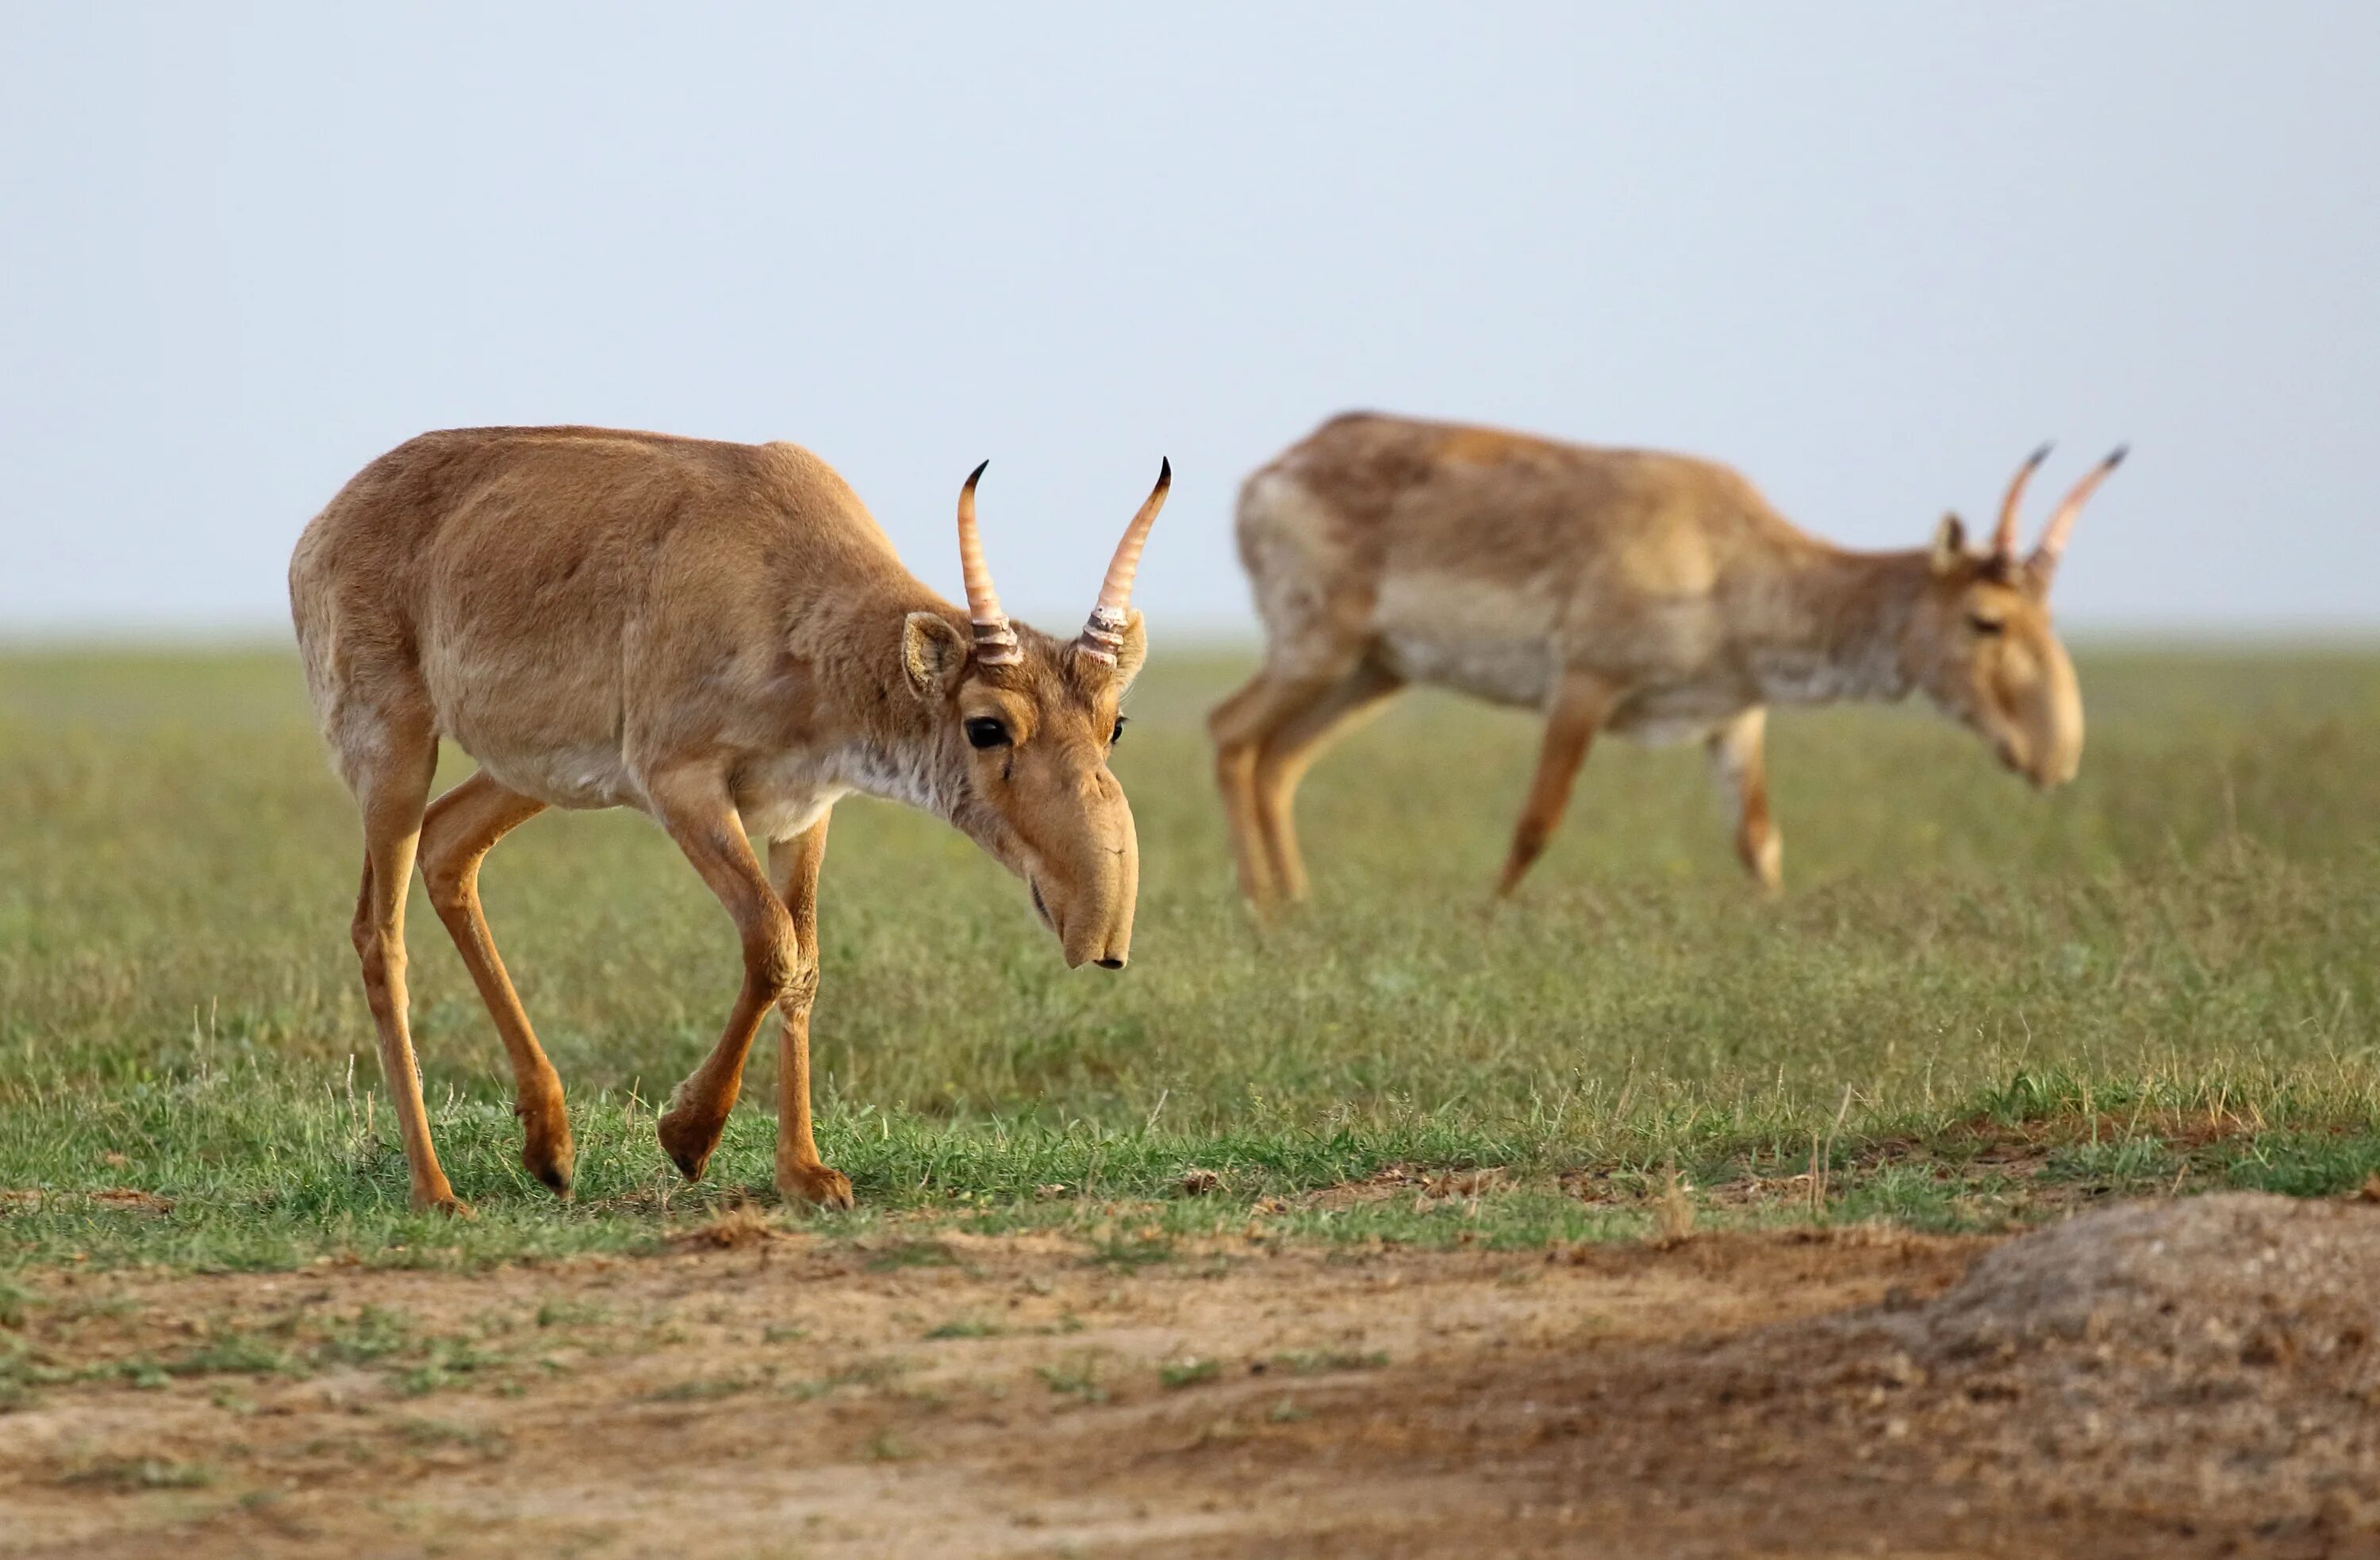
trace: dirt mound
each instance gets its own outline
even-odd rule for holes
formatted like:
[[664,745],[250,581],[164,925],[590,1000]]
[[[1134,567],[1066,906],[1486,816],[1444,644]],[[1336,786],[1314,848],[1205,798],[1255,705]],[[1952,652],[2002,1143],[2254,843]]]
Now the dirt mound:
[[1880,1362],[1886,1375],[1929,1383],[1938,1429],[1954,1432],[1983,1481],[2134,1509],[2260,1510],[2272,1521],[2314,1521],[2362,1529],[2380,1523],[2380,1209],[2240,1194],[2114,1208],[2031,1234],[1985,1254],[1964,1280],[1932,1304],[1876,1320],[1872,1332],[1900,1346]]
[[2380,1213],[2351,1204],[2300,1201],[2265,1194],[2236,1194],[2122,1207],[2077,1218],[2008,1243],[1980,1259],[1969,1275],[1925,1310],[1922,1323],[1927,1346],[1948,1359],[2009,1355],[2030,1345],[2110,1341],[2201,1371],[2297,1362],[2373,1367],[2380,1358],[2366,1349],[2380,1317]]
[[[2370,1554],[2380,1552],[2380,1209],[2229,1195],[2097,1211],[2004,1243],[1936,1294],[1897,1284],[1878,1306],[1636,1347],[1552,1350],[1463,1379],[1439,1405],[1397,1410],[1464,1441],[1445,1471],[1492,1466],[1611,1525],[1666,1511],[1733,1535],[1701,1548],[1679,1528],[1644,1554],[1850,1554],[1846,1532],[1865,1532],[1894,1553],[1971,1555]],[[1701,1260],[1692,1241],[1666,1257],[1681,1266]]]

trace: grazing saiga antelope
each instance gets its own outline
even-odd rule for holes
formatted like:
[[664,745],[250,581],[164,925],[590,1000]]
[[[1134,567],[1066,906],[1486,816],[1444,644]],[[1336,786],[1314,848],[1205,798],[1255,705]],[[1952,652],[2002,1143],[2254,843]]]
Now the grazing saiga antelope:
[[1652,739],[1701,737],[1737,810],[1736,847],[1750,873],[1771,893],[1781,885],[1781,845],[1767,796],[1762,740],[1767,706],[1848,699],[1897,700],[1916,689],[1989,742],[2003,762],[2045,789],[2072,778],[2082,749],[2082,712],[2073,668],[2049,621],[2047,593],[2082,505],[2124,456],[2120,447],[2085,476],[2058,508],[2029,557],[2017,555],[2020,501],[2047,446],[2025,460],[2008,490],[1989,549],[1971,552],[1959,518],[1947,515],[1927,550],[1847,552],[1799,530],[1731,469],[1676,455],[1579,446],[1495,430],[1352,413],[1332,420],[1245,481],[1237,513],[1238,543],[1268,638],[1263,668],[1209,718],[1242,891],[1260,908],[1307,891],[1291,812],[1296,786],[1326,740],[1409,682],[1435,684],[1547,715],[1539,763],[1499,884],[1511,895],[1556,828],[1592,739],[1605,730]]
[[[776,1186],[787,1200],[850,1207],[850,1181],[820,1160],[809,1115],[808,1021],[818,978],[816,889],[832,804],[855,790],[942,816],[1021,879],[1071,967],[1125,964],[1137,888],[1136,838],[1126,798],[1108,765],[1122,696],[1146,658],[1145,628],[1128,602],[1141,551],[1170,487],[1170,463],[1123,533],[1085,630],[1065,641],[1009,622],[1001,610],[978,535],[975,470],[960,490],[956,524],[967,608],[953,608],[909,574],[855,493],[819,457],[789,443],[747,446],[587,427],[455,430],[419,436],[364,468],[304,530],[290,565],[292,611],[317,718],[364,822],[365,861],[352,932],[407,1152],[414,1206],[465,1213],[433,1152],[408,1027],[403,915],[414,861],[510,1053],[528,1171],[558,1193],[569,1189],[574,1155],[562,1090],[497,955],[475,888],[481,858],[507,833],[546,808],[635,807],[661,823],[735,920],[745,975],[721,1038],[659,1120],[660,1142],[685,1176],[698,1178],[720,1139],[754,1037],[772,1006],[783,1014]],[[428,795],[442,737],[474,757],[479,772],[432,803]],[[765,871],[749,840],[769,842]]]

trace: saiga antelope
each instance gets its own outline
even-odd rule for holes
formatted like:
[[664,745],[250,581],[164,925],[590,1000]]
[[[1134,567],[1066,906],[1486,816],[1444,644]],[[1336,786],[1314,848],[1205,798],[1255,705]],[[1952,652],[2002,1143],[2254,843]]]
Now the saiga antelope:
[[1263,668],[1209,717],[1242,891],[1260,908],[1306,892],[1291,809],[1298,782],[1327,739],[1411,681],[1545,713],[1540,760],[1498,885],[1509,896],[1555,830],[1593,737],[1607,730],[1650,738],[1701,737],[1735,806],[1737,853],[1758,883],[1773,893],[1781,884],[1781,846],[1766,791],[1763,741],[1767,706],[1848,699],[1897,700],[1916,689],[1983,737],[2008,766],[2045,789],[2072,778],[2082,749],[2082,712],[2074,670],[2049,621],[2047,593],[2080,508],[2125,453],[2112,453],[2067,495],[2028,556],[2017,555],[2020,501],[2047,446],[2025,460],[2008,490],[1989,548],[1971,552],[1959,518],[1947,515],[1926,550],[1859,554],[1829,545],[1786,522],[1742,476],[1709,462],[1668,454],[1585,447],[1487,429],[1355,413],[1335,419],[1248,478],[1240,494],[1236,534],[1268,638]]
[[[818,978],[816,888],[832,805],[855,790],[940,814],[1020,877],[1070,964],[1124,965],[1138,880],[1134,820],[1107,757],[1123,728],[1119,701],[1146,658],[1146,630],[1128,601],[1141,550],[1170,487],[1170,465],[1123,534],[1083,634],[1064,641],[1011,623],[1002,613],[978,536],[975,470],[961,490],[956,521],[967,608],[953,608],[909,574],[855,493],[820,459],[790,443],[747,445],[569,427],[448,431],[415,438],[366,467],[304,530],[290,565],[292,610],[313,708],[364,823],[365,861],[352,931],[419,1207],[465,1212],[435,1158],[407,1025],[403,914],[415,860],[510,1054],[528,1171],[557,1192],[568,1191],[574,1155],[562,1090],[499,958],[475,890],[481,858],[508,832],[546,808],[635,807],[659,822],[732,915],[741,937],[745,975],[722,1036],[660,1118],[660,1142],[686,1176],[699,1177],[735,1101],[747,1052],[770,1009],[783,1014],[776,1186],[788,1200],[848,1208],[850,1181],[820,1161],[811,1130],[808,1025]],[[442,737],[474,757],[479,772],[432,803],[428,798]],[[749,840],[769,842],[765,871]]]

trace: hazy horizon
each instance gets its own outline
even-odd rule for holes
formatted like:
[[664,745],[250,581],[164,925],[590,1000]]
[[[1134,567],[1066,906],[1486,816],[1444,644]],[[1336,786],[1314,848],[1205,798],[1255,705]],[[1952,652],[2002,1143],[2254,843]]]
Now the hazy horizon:
[[2180,10],[2132,3],[2089,6],[1223,6],[1179,17],[1094,9],[423,8],[373,15],[285,6],[14,8],[0,16],[0,641],[285,635],[284,567],[298,529],[362,462],[424,427],[590,421],[810,445],[848,476],[922,579],[954,594],[950,506],[965,470],[990,456],[982,514],[1003,597],[1026,618],[1068,628],[1163,454],[1179,479],[1142,578],[1154,628],[1184,643],[1254,640],[1229,514],[1239,478],[1331,412],[1360,405],[1709,455],[1742,469],[1801,525],[1848,546],[1918,546],[1946,507],[1986,523],[2014,462],[2046,436],[2060,440],[2028,525],[2108,446],[2134,448],[2080,525],[2055,603],[2080,638],[2325,641],[2380,632],[2367,433],[2379,421],[2380,8],[2338,4]]

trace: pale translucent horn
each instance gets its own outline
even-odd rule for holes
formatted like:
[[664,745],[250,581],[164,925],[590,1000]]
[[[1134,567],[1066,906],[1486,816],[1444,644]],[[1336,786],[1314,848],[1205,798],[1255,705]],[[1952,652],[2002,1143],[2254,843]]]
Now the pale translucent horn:
[[1991,554],[1998,557],[2013,560],[2019,542],[2020,512],[2022,497],[2031,478],[2051,453],[2053,444],[2046,442],[2034,452],[2019,469],[2006,493],[1992,542]]
[[2045,529],[2030,560],[2030,567],[2046,580],[2052,576],[2067,545],[2074,523],[2087,500],[2105,479],[2124,460],[2129,447],[2120,445],[2080,481],[2056,510]]
[[1160,474],[1152,492],[1126,529],[1111,560],[1097,603],[1076,643],[1085,653],[1113,664],[1122,646],[1134,581],[1146,541],[1171,489],[1170,457],[1161,461]]
[[976,506],[976,489],[989,461],[979,464],[965,481],[957,505],[958,536],[965,591],[975,640],[975,653],[979,663],[989,665],[1016,664],[1021,659],[1017,638],[1001,608],[981,545]]

